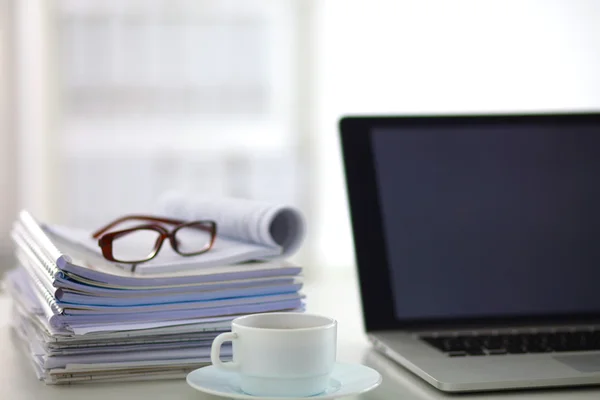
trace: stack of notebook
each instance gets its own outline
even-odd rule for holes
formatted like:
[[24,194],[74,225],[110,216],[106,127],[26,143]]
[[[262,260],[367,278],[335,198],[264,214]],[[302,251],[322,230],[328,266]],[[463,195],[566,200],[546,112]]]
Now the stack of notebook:
[[[183,377],[191,370],[210,363],[210,345],[216,335],[230,329],[231,320],[239,315],[278,311],[298,311],[303,309],[300,274],[302,270],[278,257],[266,256],[261,261],[241,262],[248,257],[251,246],[254,259],[258,248],[251,240],[238,242],[246,248],[237,252],[227,249],[232,247],[231,236],[217,236],[212,258],[201,258],[209,253],[183,258],[169,254],[138,266],[137,270],[104,260],[81,230],[41,224],[26,211],[21,211],[12,232],[19,267],[8,274],[5,284],[13,299],[14,327],[31,357],[39,378],[51,384],[98,381],[136,380]],[[214,255],[219,250],[238,262],[222,266]],[[263,213],[272,225],[278,214]],[[224,347],[222,353],[226,357],[231,354],[230,348]],[[274,253],[285,254],[286,244]],[[274,251],[263,246],[266,253]]]

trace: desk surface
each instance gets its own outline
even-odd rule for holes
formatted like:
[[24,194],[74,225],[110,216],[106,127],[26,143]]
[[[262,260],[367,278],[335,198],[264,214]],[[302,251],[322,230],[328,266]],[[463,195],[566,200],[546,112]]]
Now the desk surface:
[[[304,291],[307,295],[308,311],[335,317],[339,322],[338,361],[359,362],[369,365],[383,374],[383,385],[371,392],[350,400],[410,399],[421,400],[453,399],[462,398],[473,400],[487,399],[502,400],[565,399],[575,400],[600,399],[600,388],[546,390],[458,395],[447,395],[438,391],[410,373],[371,350],[362,330],[362,323],[356,278],[353,274],[341,271],[320,277],[307,284]],[[36,379],[33,369],[17,345],[17,339],[8,326],[9,302],[7,298],[0,296],[0,399],[20,400],[25,399],[87,400],[138,399],[218,399],[218,397],[204,395],[192,389],[182,380],[131,383],[72,385],[74,386],[47,386]]]

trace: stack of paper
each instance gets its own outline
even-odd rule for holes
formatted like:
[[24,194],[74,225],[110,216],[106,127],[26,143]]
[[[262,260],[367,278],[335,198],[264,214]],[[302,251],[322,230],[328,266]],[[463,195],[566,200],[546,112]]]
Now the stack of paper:
[[[14,325],[34,363],[39,378],[50,384],[98,381],[136,380],[183,377],[190,371],[210,362],[210,346],[216,334],[229,330],[232,319],[243,314],[304,309],[301,292],[300,268],[272,256],[285,254],[285,246],[264,246],[249,242],[242,243],[246,248],[236,254],[237,261],[248,260],[238,255],[262,247],[271,251],[263,251],[264,260],[219,266],[213,253],[212,259],[202,258],[213,251],[193,257],[184,257],[164,251],[152,261],[138,266],[134,273],[129,266],[110,263],[100,257],[89,235],[73,229],[39,224],[27,211],[22,211],[12,230],[19,267],[8,274],[5,284],[13,299]],[[237,248],[229,238],[219,236],[215,243],[215,250]],[[232,353],[226,345],[221,352],[225,358]]]

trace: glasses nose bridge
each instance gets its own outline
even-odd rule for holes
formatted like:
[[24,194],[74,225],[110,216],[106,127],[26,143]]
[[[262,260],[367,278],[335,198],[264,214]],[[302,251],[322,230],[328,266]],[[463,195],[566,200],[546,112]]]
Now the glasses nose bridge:
[[169,238],[168,239],[173,249],[177,250],[178,248],[178,242],[176,238],[176,233],[180,225],[173,227],[173,229],[169,230],[165,229],[165,238]]

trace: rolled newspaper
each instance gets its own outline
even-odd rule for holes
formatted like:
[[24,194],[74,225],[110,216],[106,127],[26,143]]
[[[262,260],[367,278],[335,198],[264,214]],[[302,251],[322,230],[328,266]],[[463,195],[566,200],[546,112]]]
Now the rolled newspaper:
[[247,242],[280,249],[279,255],[274,257],[288,257],[296,252],[303,242],[305,234],[305,220],[302,214],[298,209],[288,205],[281,205],[260,201],[238,198],[220,197],[201,197],[189,195],[179,192],[168,192],[159,199],[157,212],[168,217],[184,220],[214,220],[217,224],[217,236],[244,242]]

